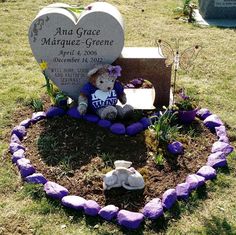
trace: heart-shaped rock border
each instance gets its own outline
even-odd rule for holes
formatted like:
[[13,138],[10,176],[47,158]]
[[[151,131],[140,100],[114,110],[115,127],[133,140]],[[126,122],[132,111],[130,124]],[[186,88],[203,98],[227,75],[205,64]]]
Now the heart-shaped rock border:
[[[31,165],[29,160],[25,158],[25,149],[21,142],[27,134],[26,129],[31,125],[43,119],[65,114],[60,111],[57,115],[54,115],[50,112],[41,112],[33,113],[32,117],[23,121],[11,131],[11,141],[9,145],[9,150],[12,155],[12,162],[17,165],[23,180],[30,183],[43,184],[45,193],[49,197],[60,200],[63,206],[77,210],[83,210],[86,215],[93,216],[99,215],[102,218],[108,221],[115,219],[117,219],[118,224],[128,229],[137,229],[144,220],[144,218],[154,220],[162,216],[165,210],[169,210],[177,200],[187,200],[191,192],[204,184],[208,180],[214,179],[216,176],[216,168],[226,166],[228,162],[226,158],[234,149],[229,143],[225,127],[223,123],[217,115],[211,114],[208,109],[200,109],[196,115],[204,122],[205,126],[216,132],[217,137],[219,138],[218,141],[213,144],[211,153],[208,158],[208,162],[195,173],[187,176],[186,181],[176,186],[176,188],[170,189],[164,192],[161,199],[157,198],[153,199],[144,206],[142,213],[129,211],[121,209],[113,205],[108,205],[102,208],[98,203],[92,200],[87,200],[78,196],[70,195],[66,188],[54,182],[48,181],[41,173],[35,173],[36,169]],[[95,117],[90,117],[93,122]],[[99,118],[97,120],[98,123]]]

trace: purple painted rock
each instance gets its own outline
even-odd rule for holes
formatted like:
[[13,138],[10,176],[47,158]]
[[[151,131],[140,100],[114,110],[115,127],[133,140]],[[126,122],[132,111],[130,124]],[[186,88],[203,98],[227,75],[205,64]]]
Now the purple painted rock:
[[20,149],[16,151],[12,154],[12,162],[14,163],[18,162],[16,161],[22,158],[25,158],[25,150],[21,149]]
[[214,152],[216,153],[212,153],[212,154],[208,156],[207,166],[208,165],[215,168],[222,167],[226,166],[227,164],[227,162],[226,157],[224,152]]
[[123,226],[128,229],[137,229],[140,225],[144,219],[144,215],[141,213],[135,212],[131,212],[127,210],[121,210],[118,212],[117,219],[118,223],[122,226]]
[[99,211],[100,211],[101,208],[97,202],[93,200],[87,200],[84,205],[84,212],[86,215],[93,216],[97,216]]
[[97,115],[93,114],[85,114],[83,117],[86,121],[94,123],[97,123],[99,120],[100,119]]
[[186,184],[187,182],[190,186],[190,190],[194,190],[201,186],[205,184],[205,178],[199,175],[195,174],[191,174],[189,175],[188,175],[186,179]]
[[20,173],[22,177],[23,178],[24,178],[35,173],[35,168],[30,164],[23,164],[19,166]]
[[210,180],[215,178],[216,176],[216,170],[210,166],[205,166],[201,167],[197,172],[197,175],[199,175],[205,178],[205,180]]
[[111,125],[112,124],[111,121],[105,119],[101,119],[98,121],[98,125],[104,128],[109,128]]
[[30,160],[25,158],[21,158],[17,160],[16,163],[16,164],[20,170],[20,167],[26,164],[30,164]]
[[183,144],[181,142],[175,141],[171,143],[169,143],[167,149],[168,147],[168,150],[171,154],[178,155],[183,153]]
[[190,184],[185,182],[185,183],[178,184],[176,187],[176,192],[178,200],[179,199],[187,200],[189,196],[190,190],[191,192],[190,188]]
[[116,218],[117,214],[118,214],[119,208],[113,205],[108,205],[104,207],[99,211],[98,215],[99,214],[103,219],[110,221],[115,218]]
[[84,198],[77,196],[72,195],[68,195],[68,196],[63,197],[61,201],[62,205],[64,205],[66,207],[77,210],[81,210],[84,209],[84,204],[85,206],[86,200]]
[[203,122],[206,127],[213,131],[215,131],[215,127],[219,127],[219,126],[223,125],[223,123],[217,115],[213,114],[209,116],[203,121]]
[[227,136],[221,136],[218,141],[222,142],[227,143],[229,144],[229,140]]
[[32,123],[30,118],[28,118],[26,119],[21,122],[20,121],[20,126],[25,126],[23,127],[28,128],[31,124]]
[[83,117],[79,112],[78,113],[77,107],[73,107],[71,108],[67,111],[67,115],[73,118],[80,119]]
[[21,144],[21,142],[17,135],[13,134],[14,135],[11,135],[10,143],[16,143]]
[[177,194],[175,189],[169,189],[165,191],[162,197],[162,204],[164,208],[169,209],[174,205],[177,199]]
[[156,219],[163,215],[163,208],[161,199],[157,198],[155,198],[153,199],[145,205],[143,209],[143,213],[146,218],[152,219]]
[[111,125],[110,130],[113,134],[122,135],[126,133],[126,129],[124,125],[121,123],[115,123]]
[[197,118],[198,117],[202,120],[206,119],[208,116],[212,115],[212,113],[206,108],[202,108],[198,110],[196,116],[197,114]]
[[21,125],[14,127],[11,133],[11,135],[15,134],[21,141],[24,137],[25,135],[26,137],[26,128],[23,126],[19,126]]
[[227,136],[227,134],[225,126],[222,125],[222,126],[215,127],[216,135],[219,137],[223,136]]
[[233,153],[234,148],[230,144],[219,141],[218,141],[213,144],[211,152],[213,153],[217,152],[221,152],[225,153],[226,156],[230,154],[232,151]]
[[45,177],[40,173],[35,173],[31,175],[30,175],[25,178],[26,182],[36,184],[42,184],[44,185],[47,181]]
[[32,123],[35,123],[41,120],[46,118],[46,113],[42,111],[38,112],[36,112],[32,114],[32,118],[31,119]]
[[9,144],[9,150],[11,154],[12,154],[17,151],[21,149],[25,151],[25,147],[20,144],[12,142]]
[[47,118],[51,118],[55,117],[62,116],[65,114],[65,110],[59,107],[53,106],[51,106],[46,112],[46,116]]
[[186,124],[188,124],[192,122],[192,120],[193,122],[196,116],[197,109],[193,109],[195,110],[189,110],[187,111],[183,110],[179,110],[178,113],[178,117],[181,123]]
[[66,188],[54,182],[48,181],[48,182],[44,184],[44,191],[46,192],[47,196],[48,196],[55,199],[61,199],[65,196],[67,196],[69,192],[68,191]]
[[151,124],[151,120],[149,118],[145,117],[142,118],[142,120],[141,118],[139,122],[143,125],[143,129],[147,129]]
[[137,88],[141,87],[143,83],[143,79],[139,78],[137,78],[132,80],[129,82],[133,85],[134,85],[135,88]]
[[126,131],[127,135],[132,136],[136,135],[137,134],[142,131],[143,131],[143,125],[139,122],[135,122],[137,123],[134,123],[130,125],[126,128]]

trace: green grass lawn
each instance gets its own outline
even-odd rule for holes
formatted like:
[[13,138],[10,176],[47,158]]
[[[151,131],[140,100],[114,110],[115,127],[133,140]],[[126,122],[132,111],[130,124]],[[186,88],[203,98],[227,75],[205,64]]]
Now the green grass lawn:
[[[12,115],[16,111],[20,112],[21,108],[32,100],[40,97],[46,91],[42,87],[44,80],[39,68],[32,54],[28,41],[28,29],[39,9],[55,1],[43,0],[0,0],[0,82],[1,86],[0,93],[0,148],[1,152],[0,173],[0,234],[114,234],[223,234],[236,234],[236,168],[235,153],[229,157],[229,169],[220,171],[217,180],[208,183],[204,192],[195,192],[187,203],[180,202],[171,213],[166,214],[166,221],[147,222],[140,230],[133,232],[129,232],[112,223],[103,222],[98,218],[88,218],[83,215],[65,209],[55,202],[45,198],[41,188],[23,184],[9,158],[6,138],[13,126]],[[178,85],[193,89],[199,93],[201,104],[220,116],[227,125],[232,144],[236,147],[236,120],[235,116],[236,108],[236,65],[235,61],[236,55],[236,31],[232,29],[222,29],[213,27],[203,28],[174,19],[173,9],[182,5],[182,0],[150,0],[138,1],[114,0],[109,2],[117,6],[125,18],[125,46],[154,46],[155,39],[161,38],[174,44],[175,39],[180,39],[180,51],[190,46],[197,44],[203,45],[203,49],[195,63],[194,67],[188,74],[181,72],[178,78]],[[60,1],[77,5],[77,1]],[[90,1],[82,1],[86,5]]]

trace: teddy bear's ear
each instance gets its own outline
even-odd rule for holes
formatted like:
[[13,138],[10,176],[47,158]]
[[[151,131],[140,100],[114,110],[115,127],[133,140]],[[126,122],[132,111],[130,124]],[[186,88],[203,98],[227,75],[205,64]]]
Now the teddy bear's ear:
[[90,77],[96,73],[99,69],[100,68],[93,68],[93,69],[89,71],[87,75],[89,76],[87,77]]

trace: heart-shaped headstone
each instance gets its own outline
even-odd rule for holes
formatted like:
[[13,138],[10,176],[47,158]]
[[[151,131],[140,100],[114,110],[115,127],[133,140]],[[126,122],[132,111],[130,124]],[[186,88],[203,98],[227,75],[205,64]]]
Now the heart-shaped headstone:
[[116,60],[120,55],[124,45],[124,33],[122,16],[114,6],[104,2],[97,2],[91,4],[87,7],[79,14],[72,11],[69,5],[60,3],[52,4],[42,9],[32,23],[29,30],[29,40],[32,51],[38,63],[46,60],[48,67],[45,71],[46,75],[67,95],[76,100],[79,95],[80,88],[87,82],[87,72],[98,64],[110,64]]

